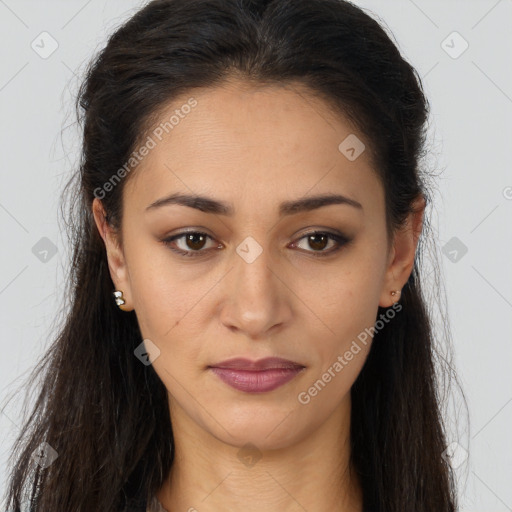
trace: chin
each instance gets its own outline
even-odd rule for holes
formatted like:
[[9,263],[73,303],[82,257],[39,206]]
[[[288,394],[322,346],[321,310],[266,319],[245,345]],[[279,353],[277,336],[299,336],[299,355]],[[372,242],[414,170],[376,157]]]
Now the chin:
[[212,435],[222,442],[237,448],[241,448],[249,444],[262,451],[277,450],[288,447],[298,441],[300,437],[299,426],[292,418],[293,415],[286,412],[281,408],[279,413],[263,415],[253,411],[252,414],[248,413],[241,416],[236,414],[232,416],[228,415],[224,415],[217,420],[219,421],[210,426],[213,428]]

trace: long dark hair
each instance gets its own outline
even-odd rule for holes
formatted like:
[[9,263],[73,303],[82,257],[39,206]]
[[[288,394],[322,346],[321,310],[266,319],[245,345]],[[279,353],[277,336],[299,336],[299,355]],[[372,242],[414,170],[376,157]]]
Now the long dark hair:
[[[159,489],[173,464],[174,446],[166,389],[151,366],[142,365],[133,353],[142,339],[134,312],[121,312],[115,304],[104,244],[96,228],[90,207],[95,196],[129,159],[168,102],[199,87],[211,87],[235,76],[255,83],[302,84],[355,124],[369,143],[376,170],[384,186],[388,235],[392,236],[412,211],[414,200],[422,194],[431,205],[425,170],[420,165],[425,149],[429,107],[417,72],[405,59],[380,24],[355,5],[341,0],[153,0],[112,34],[105,47],[90,64],[76,100],[78,120],[84,131],[79,171],[65,187],[70,211],[64,213],[73,250],[65,299],[70,306],[58,335],[29,379],[42,385],[31,415],[25,422],[13,450],[7,505],[17,511],[24,502],[38,512],[120,511],[139,498],[148,499]],[[413,269],[400,298],[403,310],[376,334],[367,360],[352,389],[351,458],[362,484],[365,510],[388,512],[448,512],[457,509],[453,471],[443,455],[446,445],[438,377],[447,375],[442,356],[438,357],[432,317],[420,280],[421,260],[431,227],[426,214]],[[101,197],[111,227],[120,229],[122,189],[129,175]],[[47,468],[35,463],[34,453],[47,443],[59,456]]]

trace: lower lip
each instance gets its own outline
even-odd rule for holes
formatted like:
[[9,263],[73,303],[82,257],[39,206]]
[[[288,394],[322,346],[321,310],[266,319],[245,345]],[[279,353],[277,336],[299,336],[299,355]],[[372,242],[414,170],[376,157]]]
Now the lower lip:
[[253,371],[211,367],[210,369],[222,380],[227,384],[238,390],[246,392],[254,393],[271,391],[283,385],[292,379],[305,368],[283,369],[273,369]]

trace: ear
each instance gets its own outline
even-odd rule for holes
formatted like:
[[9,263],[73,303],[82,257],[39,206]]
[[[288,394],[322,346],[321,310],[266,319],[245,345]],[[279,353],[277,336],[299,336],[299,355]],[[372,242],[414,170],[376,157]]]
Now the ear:
[[423,225],[423,216],[426,204],[425,197],[421,195],[413,202],[413,210],[409,215],[405,224],[401,229],[396,232],[388,260],[388,265],[386,272],[380,299],[379,306],[384,307],[392,306],[396,301],[400,299],[400,294],[392,296],[390,291],[401,290],[407,281],[413,269],[416,250]]
[[[123,298],[126,303],[118,307],[124,311],[130,311],[134,309],[132,305],[130,281],[123,250],[114,231],[107,221],[104,207],[99,198],[94,198],[92,205],[92,210],[96,225],[100,235],[104,241],[106,249],[109,271],[116,290],[121,290],[123,293]],[[114,297],[111,298],[114,302]]]

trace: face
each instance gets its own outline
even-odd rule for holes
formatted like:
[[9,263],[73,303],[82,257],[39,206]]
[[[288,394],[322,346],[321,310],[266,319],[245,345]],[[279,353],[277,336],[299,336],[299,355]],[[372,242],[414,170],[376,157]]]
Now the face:
[[[368,149],[356,157],[341,144],[349,135],[369,144],[346,120],[334,115],[327,105],[300,87],[256,87],[234,83],[193,93],[197,103],[163,138],[158,130],[151,135],[156,143],[127,182],[123,192],[122,247],[103,220],[100,200],[94,200],[95,219],[106,244],[112,278],[117,289],[123,290],[126,310],[134,309],[143,335],[161,351],[152,364],[168,390],[172,421],[187,423],[233,446],[251,442],[262,449],[289,446],[320,427],[336,410],[347,414],[351,387],[363,365],[371,345],[371,337],[360,336],[376,323],[378,306],[389,307],[397,300],[389,292],[401,289],[412,268],[416,241],[408,230],[388,246],[385,221],[384,190],[370,162]],[[260,379],[276,384],[273,379],[283,375],[290,379],[270,390],[256,387],[237,389],[220,377],[234,372],[217,372],[209,368],[234,357],[256,360],[275,356],[299,364],[301,371],[275,370]],[[207,202],[160,201],[174,194],[207,197]],[[193,95],[173,102],[162,116],[164,122]],[[240,372],[233,377],[237,383],[249,379],[247,372]],[[311,198],[340,196],[337,200],[310,202]],[[320,378],[324,384],[313,387]]]

